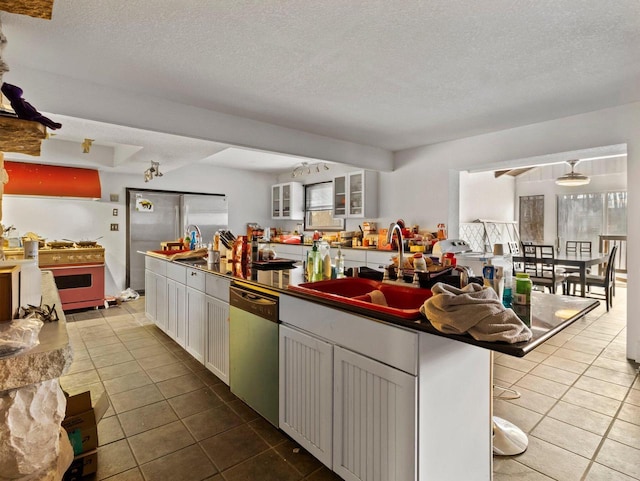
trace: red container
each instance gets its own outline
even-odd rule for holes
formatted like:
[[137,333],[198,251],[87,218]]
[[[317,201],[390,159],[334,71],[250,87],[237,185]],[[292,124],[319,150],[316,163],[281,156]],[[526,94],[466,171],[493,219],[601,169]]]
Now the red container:
[[454,253],[450,253],[445,253],[443,256],[443,266],[450,266],[455,267],[457,263]]

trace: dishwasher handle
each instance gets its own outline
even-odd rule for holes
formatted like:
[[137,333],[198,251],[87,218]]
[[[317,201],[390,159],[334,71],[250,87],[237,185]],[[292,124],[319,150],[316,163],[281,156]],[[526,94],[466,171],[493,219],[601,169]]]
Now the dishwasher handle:
[[248,312],[273,322],[279,322],[279,312],[278,297],[272,298],[257,292],[255,292],[231,286],[230,289],[230,297],[229,302],[230,306],[238,309],[242,311]]

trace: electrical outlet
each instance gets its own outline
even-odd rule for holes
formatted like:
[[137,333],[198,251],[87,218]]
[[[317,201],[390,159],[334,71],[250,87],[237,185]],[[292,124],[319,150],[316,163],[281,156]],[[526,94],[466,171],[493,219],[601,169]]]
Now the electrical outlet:
[[110,224],[110,230],[113,231],[118,231],[119,229],[119,224],[115,223],[111,223],[113,224]]
[[114,216],[118,216],[118,209],[116,208],[114,208],[112,212],[113,217]]
[[117,194],[110,194],[110,201],[113,202],[118,202],[119,200],[119,195]]

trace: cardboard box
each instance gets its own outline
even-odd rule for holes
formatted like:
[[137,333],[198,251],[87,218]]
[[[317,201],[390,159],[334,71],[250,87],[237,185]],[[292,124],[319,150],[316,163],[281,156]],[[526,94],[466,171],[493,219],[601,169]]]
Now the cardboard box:
[[108,409],[109,403],[106,393],[102,394],[92,406],[91,393],[87,391],[76,395],[68,397],[65,418],[62,423],[62,427],[66,430],[75,455],[78,455],[98,448],[98,439],[97,424]]
[[65,473],[63,477],[63,481],[78,481],[83,477],[95,473],[97,470],[97,450],[94,449],[75,457],[70,466]]

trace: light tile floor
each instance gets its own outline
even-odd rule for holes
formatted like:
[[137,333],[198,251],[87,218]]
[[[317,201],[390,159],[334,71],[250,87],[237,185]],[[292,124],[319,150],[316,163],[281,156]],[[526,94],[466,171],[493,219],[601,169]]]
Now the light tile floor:
[[[144,317],[144,298],[108,309],[92,310],[67,314],[68,329],[75,354],[69,373],[61,378],[62,387],[71,394],[89,389],[94,396],[107,391],[111,406],[99,425],[99,460],[96,480],[125,481],[177,480],[240,481],[336,480],[340,479],[233,395],[225,385]],[[494,413],[511,421],[528,433],[529,447],[525,453],[510,457],[494,457],[494,480],[499,481],[640,480],[640,383],[637,366],[625,358],[626,289],[620,286],[616,291],[615,307],[608,314],[602,306],[522,359],[499,354],[495,355],[495,384],[515,389],[522,395],[516,399],[495,398]],[[496,389],[494,395],[502,395],[503,391]]]
[[494,388],[494,414],[511,421],[528,434],[529,447],[523,454],[509,457],[494,457],[494,481],[538,481],[547,480],[570,481],[627,481],[640,479],[640,383],[637,364],[626,359],[626,288],[617,285],[613,308],[607,313],[602,300],[600,307],[547,342],[522,359],[500,354],[494,357],[494,384],[517,390],[521,396],[516,399],[501,399],[511,393]]

